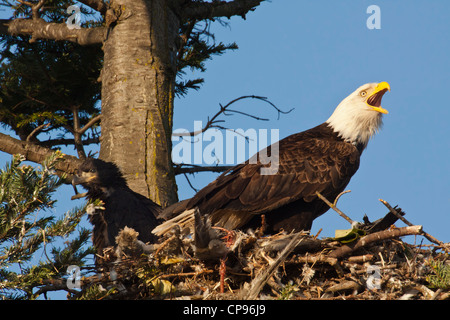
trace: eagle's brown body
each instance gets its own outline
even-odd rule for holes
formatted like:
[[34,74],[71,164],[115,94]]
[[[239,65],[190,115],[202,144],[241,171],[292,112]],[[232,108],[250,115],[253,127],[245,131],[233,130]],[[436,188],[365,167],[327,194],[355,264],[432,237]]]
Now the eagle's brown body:
[[314,219],[326,212],[330,208],[315,195],[317,191],[332,201],[344,189],[359,166],[359,161],[362,150],[341,138],[325,123],[312,129],[286,137],[278,142],[279,152],[279,166],[277,174],[267,175],[261,175],[261,169],[264,165],[260,163],[252,164],[247,161],[225,172],[190,199],[182,202],[166,209],[164,213],[166,219],[185,211],[197,207],[202,215],[209,215],[213,225],[229,229],[261,226],[261,215],[265,214],[265,221],[272,233],[281,230],[309,230]]
[[266,228],[268,232],[309,230],[314,219],[326,212],[330,208],[318,197],[317,192],[332,201],[342,192],[358,169],[361,155],[369,140],[382,125],[382,114],[389,113],[380,106],[383,94],[390,89],[388,82],[366,84],[360,87],[342,101],[327,121],[316,127],[287,137],[282,140],[259,153],[263,157],[270,152],[270,148],[278,147],[278,171],[267,175],[267,167],[273,167],[271,163],[264,165],[260,162],[250,161],[240,164],[227,171],[197,193],[193,198],[183,201],[165,209],[161,217],[167,221],[153,230],[153,234],[162,235],[176,225],[182,227],[194,225],[194,211],[198,209],[199,214],[210,219],[212,225],[229,229],[242,229],[261,226],[261,214],[265,217]]

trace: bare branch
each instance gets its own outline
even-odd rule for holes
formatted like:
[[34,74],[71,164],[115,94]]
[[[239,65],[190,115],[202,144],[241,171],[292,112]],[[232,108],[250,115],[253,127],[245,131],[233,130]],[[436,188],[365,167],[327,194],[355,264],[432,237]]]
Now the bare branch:
[[242,299],[250,299],[248,300],[256,299],[263,287],[268,282],[270,278],[280,265],[285,261],[288,256],[303,239],[303,232],[298,232],[291,240],[273,262],[269,264],[268,268],[263,271],[259,274],[253,279],[247,292],[244,292]]
[[185,48],[186,44],[187,44],[192,32],[197,21],[194,19],[190,21],[189,22],[186,32],[180,37],[181,42],[177,55],[177,59],[180,60],[182,59],[183,55],[185,52]]
[[40,10],[45,3],[46,0],[41,0],[37,3],[33,3],[28,1],[21,0],[17,0],[18,2],[22,4],[30,7],[32,11],[32,15],[33,19],[41,18],[40,17]]
[[195,188],[190,181],[189,178],[186,173],[183,173],[184,176],[188,184],[192,190],[196,193],[200,190],[196,188]]
[[8,33],[12,35],[32,35],[32,42],[38,39],[59,40],[64,40],[73,42],[82,45],[90,45],[102,43],[107,29],[103,27],[73,29],[69,29],[65,23],[49,23],[42,19],[38,18],[39,19],[14,19],[8,23]]
[[50,125],[50,123],[46,123],[41,125],[40,125],[37,127],[27,136],[26,141],[29,142],[30,142],[33,137],[40,131],[44,129],[49,127]]
[[103,15],[105,15],[107,10],[107,6],[105,2],[101,0],[78,0],[79,2],[84,4],[97,11]]
[[336,206],[337,201],[342,194],[347,193],[345,190],[343,193],[339,194],[334,202],[335,203],[332,203],[322,195],[318,192],[316,192],[317,196],[322,200],[331,208],[351,224],[352,224],[355,222],[344,213],[339,209]]
[[73,133],[74,137],[75,147],[77,151],[79,159],[86,159],[86,156],[82,142],[82,135],[80,132],[80,121],[78,112],[78,108],[79,107],[75,106],[72,108],[73,118],[73,128],[67,127],[67,129]]
[[[0,133],[0,151],[8,153],[12,155],[15,154],[21,154],[28,160],[37,163],[41,163],[53,153],[54,153],[54,150],[29,142],[15,139],[6,134]],[[63,173],[72,174],[78,168],[82,161],[76,157],[68,155],[64,155],[64,161],[58,162],[56,165],[56,170],[58,175],[61,175]],[[69,183],[71,181],[66,181]]]
[[67,130],[73,134],[74,138],[72,144],[74,144],[80,159],[85,159],[86,155],[84,149],[84,144],[82,138],[83,134],[90,128],[98,121],[103,117],[100,114],[92,118],[84,127],[80,128],[80,121],[78,111],[78,107],[74,106],[72,111],[73,115],[73,127],[68,126],[64,126]]
[[187,5],[183,6],[181,10],[182,17],[185,19],[196,19],[201,20],[208,19],[212,19],[220,17],[225,17],[230,18],[233,16],[240,16],[245,20],[246,15],[249,11],[253,11],[263,0],[236,0],[232,1],[195,2],[188,2]]
[[190,164],[175,164],[174,167],[175,175],[184,174],[191,174],[201,172],[219,172],[217,173],[223,172],[233,167],[234,166],[225,166],[227,165],[219,166],[220,165],[212,166],[202,166]]
[[233,110],[228,109],[228,107],[237,102],[244,99],[257,99],[265,102],[269,104],[276,110],[278,114],[278,119],[281,114],[286,114],[292,112],[293,108],[287,111],[283,111],[277,107],[265,97],[252,95],[245,95],[247,96],[242,96],[231,101],[227,105],[223,106],[219,103],[220,109],[212,118],[209,118],[204,128],[200,130],[192,132],[188,132],[172,133],[172,136],[190,136],[192,137],[202,133],[211,128],[227,129],[222,126],[218,126],[217,123],[221,123],[225,121],[216,119],[222,114],[229,115],[228,113],[236,113],[240,114],[259,120],[267,121],[268,119],[261,118],[241,111]]
[[[51,139],[44,141],[40,141],[38,144],[43,147],[50,148],[57,146],[62,146],[62,145],[66,146],[70,145],[74,145],[75,143],[74,139],[66,139],[63,138],[59,139]],[[95,144],[99,143],[100,141],[98,137],[89,137],[83,140],[82,139],[82,144],[86,146],[86,145]]]
[[80,134],[83,134],[97,122],[101,120],[102,116],[101,114],[94,117],[84,126],[79,131]]
[[362,237],[353,244],[349,245],[344,245],[333,251],[327,255],[330,258],[335,258],[339,259],[350,254],[354,251],[361,248],[366,246],[372,243],[384,240],[396,238],[403,236],[410,235],[417,235],[422,233],[422,226],[418,225],[417,226],[413,226],[398,228],[390,230],[385,230],[370,234]]
[[[382,199],[379,199],[379,201],[383,203],[390,211],[393,214],[399,219],[409,226],[413,226],[414,225],[396,211],[395,209],[391,207],[389,203]],[[437,244],[441,246],[444,246],[444,243],[440,241],[434,237],[422,230],[421,234],[430,241]]]

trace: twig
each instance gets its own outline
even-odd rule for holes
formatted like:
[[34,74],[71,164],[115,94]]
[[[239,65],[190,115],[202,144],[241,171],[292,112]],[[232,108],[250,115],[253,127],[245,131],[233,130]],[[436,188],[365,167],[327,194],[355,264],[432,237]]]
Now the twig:
[[354,251],[375,242],[390,239],[408,235],[417,235],[422,233],[422,226],[417,225],[415,226],[411,226],[393,229],[394,230],[385,230],[370,234],[362,237],[352,245],[344,245],[328,254],[328,257],[337,258],[341,258],[348,255]]
[[223,127],[215,124],[225,121],[216,119],[222,114],[227,115],[226,112],[232,112],[241,114],[259,120],[268,120],[266,119],[257,117],[240,111],[232,110],[226,110],[229,106],[241,100],[250,98],[253,99],[257,99],[265,102],[269,104],[277,111],[278,115],[278,120],[281,113],[284,114],[290,113],[293,109],[293,108],[288,111],[283,111],[277,107],[265,97],[252,95],[245,95],[247,96],[242,96],[231,101],[227,105],[223,106],[219,103],[220,109],[212,118],[208,119],[207,123],[203,129],[192,132],[184,132],[172,133],[172,136],[190,136],[192,137],[202,133],[209,129],[214,127],[222,129],[227,129]]
[[41,125],[40,125],[35,128],[27,137],[26,140],[27,142],[31,141],[32,138],[40,131],[44,129],[49,127],[50,125],[50,123],[46,123]]
[[192,276],[196,276],[204,274],[209,274],[215,272],[214,270],[207,269],[197,272],[190,272],[184,273],[168,274],[160,275],[158,278],[162,279],[176,277],[183,277]]
[[313,255],[297,256],[290,260],[285,263],[289,264],[306,263],[310,263],[314,264],[318,262],[325,263],[330,264],[328,265],[334,266],[337,264],[338,260],[337,258],[329,257],[326,255],[322,255],[324,254],[320,253],[316,255]]
[[100,114],[92,118],[79,130],[80,135],[81,134],[83,134],[97,122],[101,120],[102,119],[102,115]]
[[28,1],[20,0],[16,0],[20,3],[24,5],[28,6],[32,9],[32,13],[33,19],[37,19],[40,18],[40,14],[39,11],[42,7],[44,4],[46,0],[41,0],[37,3],[33,3]]
[[345,193],[349,192],[351,191],[345,191],[340,194],[336,197],[336,200],[332,203],[326,199],[323,195],[320,194],[320,192],[316,191],[317,196],[322,200],[331,208],[351,224],[352,224],[355,222],[340,210],[336,207],[336,203],[340,196]]
[[339,194],[338,195],[335,199],[333,203],[335,205],[336,205],[338,201],[341,196],[347,193],[350,193],[351,191],[352,190],[348,190],[344,191]]
[[[379,201],[383,203],[390,211],[393,214],[399,219],[407,225],[409,226],[413,226],[414,225],[405,218],[399,214],[398,213],[388,202],[382,199],[379,199]],[[422,235],[430,241],[444,247],[446,245],[445,244],[429,234],[423,230],[421,231],[421,235]]]
[[185,52],[185,46],[186,46],[188,42],[195,25],[197,23],[197,19],[193,19],[188,22],[187,28],[184,34],[180,37],[181,42],[177,55],[177,60],[179,61],[182,59]]
[[176,175],[183,174],[191,174],[199,172],[219,172],[217,173],[223,172],[233,167],[233,166],[224,165],[208,166],[202,166],[191,164],[174,164],[174,170]]
[[158,255],[164,247],[174,239],[176,238],[176,235],[173,235],[167,239],[162,243],[161,244],[156,251],[154,255],[156,258]]
[[196,193],[200,190],[196,188],[195,188],[190,181],[189,178],[186,173],[183,173],[184,176],[188,184],[192,190]]

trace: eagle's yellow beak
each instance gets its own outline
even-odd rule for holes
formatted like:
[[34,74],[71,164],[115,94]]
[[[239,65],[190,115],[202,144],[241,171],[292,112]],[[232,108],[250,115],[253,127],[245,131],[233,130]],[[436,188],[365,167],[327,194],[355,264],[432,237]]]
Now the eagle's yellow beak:
[[386,82],[381,82],[376,86],[374,90],[366,100],[366,104],[372,108],[373,110],[384,114],[388,114],[387,110],[381,107],[381,101],[382,97],[386,91],[390,91],[390,85]]

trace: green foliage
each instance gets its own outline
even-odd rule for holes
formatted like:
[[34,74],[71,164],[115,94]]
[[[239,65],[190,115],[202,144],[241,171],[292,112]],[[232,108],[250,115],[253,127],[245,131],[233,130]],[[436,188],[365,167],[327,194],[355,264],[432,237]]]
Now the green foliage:
[[445,290],[450,290],[450,264],[444,262],[439,260],[429,260],[429,264],[432,269],[434,274],[427,276],[426,280],[430,283],[430,287],[435,288],[439,288]]
[[[63,179],[54,175],[55,164],[62,159],[61,153],[56,152],[38,168],[34,168],[28,165],[22,164],[23,158],[15,155],[10,163],[0,173],[0,297],[4,299],[33,299],[47,292],[40,287],[55,280],[61,281],[69,265],[84,265],[86,256],[92,253],[92,248],[85,248],[91,234],[87,229],[78,229],[78,234],[73,240],[67,240],[62,248],[53,247],[48,251],[49,245],[59,238],[67,238],[73,234],[86,208],[76,209],[68,212],[58,219],[49,212],[55,203],[51,196],[61,184]],[[43,260],[35,262],[37,256],[40,251]]]
[[293,298],[295,292],[299,291],[299,290],[298,286],[293,283],[293,281],[289,281],[280,291],[279,295],[278,300],[289,300]]
[[81,296],[76,299],[81,300],[102,300],[109,297],[114,295],[114,294],[118,293],[118,291],[116,287],[109,288],[108,290],[104,289],[101,284],[95,284],[90,286],[89,286],[82,292]]
[[[38,41],[30,43],[30,36],[19,36],[1,35],[0,40],[0,121],[4,127],[11,129],[24,141],[36,128],[41,128],[40,132],[64,134],[71,132],[67,129],[73,127],[73,113],[79,110],[80,124],[83,125],[100,112],[99,107],[101,84],[98,80],[102,64],[102,51],[100,46],[80,46],[74,43],[65,41]],[[58,0],[46,1],[46,8],[41,17],[49,22],[63,23],[68,16],[66,9],[76,1]],[[4,4],[14,10],[13,17],[30,17],[31,13],[30,7],[17,1],[11,1]],[[85,25],[95,27],[101,24],[92,10],[88,10],[83,6],[81,11],[84,18],[89,20]]]
[[100,84],[97,80],[101,69],[101,49],[97,46],[82,47],[69,42],[40,41],[30,44],[27,37],[18,37],[2,36],[1,47],[2,64],[0,68],[0,119],[3,125],[15,131],[23,140],[35,129],[43,125],[48,125],[45,132],[60,130],[67,130],[67,126],[73,127],[73,114],[76,109],[80,112],[80,121],[82,125],[88,122],[92,116],[100,112],[98,105],[100,98]]

